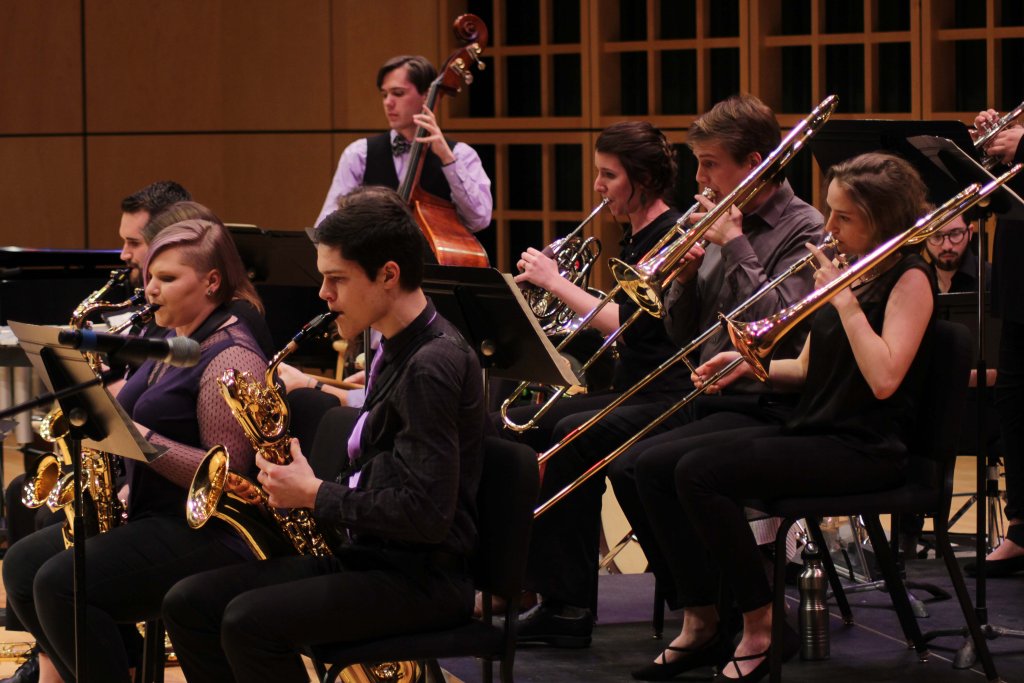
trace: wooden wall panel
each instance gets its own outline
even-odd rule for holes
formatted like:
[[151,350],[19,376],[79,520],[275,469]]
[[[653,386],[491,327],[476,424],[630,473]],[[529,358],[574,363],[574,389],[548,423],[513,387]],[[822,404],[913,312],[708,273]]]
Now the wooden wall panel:
[[323,134],[294,134],[290,135],[217,135],[117,136],[91,138],[89,145],[90,246],[97,248],[116,246],[120,202],[123,197],[156,180],[172,179],[184,184],[197,200],[209,206],[226,222],[253,223],[269,229],[298,229],[312,224],[318,213],[329,182],[321,176],[331,152],[330,136]]
[[274,0],[178,0],[174,2],[137,2],[133,0],[106,0],[86,4],[86,37],[88,124],[91,131],[285,130],[324,129],[330,125],[330,49],[328,0],[287,3]]
[[402,54],[422,54],[437,65],[448,44],[448,36],[439,37],[439,3],[419,0],[391,0],[375,3],[358,0],[333,0],[332,22],[333,28],[332,54],[334,107],[333,127],[353,130],[379,130],[386,126],[375,84],[376,74],[380,66],[391,57]]
[[5,179],[0,186],[0,244],[27,247],[81,248],[85,246],[83,214],[83,182],[81,137],[69,137],[19,138],[0,138],[0,168]]
[[0,107],[0,133],[69,133],[81,131],[81,52],[79,3],[73,0],[53,0],[46,2],[31,0],[8,0],[0,4],[0,92],[3,96],[3,103]]

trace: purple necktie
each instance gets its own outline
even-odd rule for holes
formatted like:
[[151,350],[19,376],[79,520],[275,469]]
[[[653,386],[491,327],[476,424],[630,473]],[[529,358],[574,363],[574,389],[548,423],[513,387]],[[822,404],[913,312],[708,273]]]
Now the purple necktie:
[[[366,404],[364,401],[364,409],[361,413],[355,425],[347,443],[347,450],[350,462],[355,462],[361,454],[361,435],[368,413],[365,409]],[[372,385],[378,374],[384,355],[382,342],[373,358],[367,378],[365,393],[366,398],[369,398]],[[359,471],[349,477],[349,488],[356,488],[359,477]]]

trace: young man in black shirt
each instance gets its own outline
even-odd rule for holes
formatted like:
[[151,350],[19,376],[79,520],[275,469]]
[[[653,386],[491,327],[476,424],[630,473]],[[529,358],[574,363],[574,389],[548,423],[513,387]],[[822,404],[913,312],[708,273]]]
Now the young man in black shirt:
[[229,571],[204,573],[176,585],[164,601],[164,617],[188,681],[308,681],[299,650],[305,643],[366,640],[398,633],[449,627],[470,619],[474,591],[466,564],[477,542],[474,503],[480,475],[484,412],[480,369],[476,356],[455,329],[439,315],[422,291],[423,240],[405,205],[391,189],[362,187],[341,200],[340,207],[316,227],[315,238],[323,284],[320,294],[339,315],[337,325],[348,339],[369,326],[383,333],[382,349],[370,371],[367,401],[343,457],[350,464],[334,482],[318,479],[293,439],[291,465],[274,465],[258,457],[259,480],[274,507],[310,507],[320,529],[333,542],[333,557],[285,557],[239,565]]

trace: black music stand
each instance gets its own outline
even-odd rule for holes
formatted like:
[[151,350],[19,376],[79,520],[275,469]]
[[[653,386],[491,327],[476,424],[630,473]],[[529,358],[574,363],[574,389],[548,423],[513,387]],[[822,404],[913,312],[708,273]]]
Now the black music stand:
[[[559,354],[543,331],[512,276],[490,268],[479,268],[426,265],[423,289],[443,316],[456,326],[477,353],[485,374],[484,381],[485,393],[491,377],[564,386],[581,383],[569,367],[568,361]],[[489,397],[485,395],[485,405],[489,405]]]
[[[228,228],[251,280],[265,305],[267,322],[276,348],[283,348],[291,339],[292,335],[314,316],[324,311],[324,305],[318,294],[322,279],[316,267],[316,251],[305,231],[269,230],[250,225],[228,224]],[[322,367],[326,358],[332,358],[329,367],[334,367],[336,355],[329,340],[316,340],[310,339],[292,356],[289,363]]]
[[75,662],[76,680],[88,681],[83,646],[86,629],[86,568],[85,545],[87,538],[82,490],[81,447],[85,446],[142,462],[150,462],[166,450],[149,444],[135,428],[133,422],[103,385],[81,351],[65,347],[58,342],[59,327],[38,326],[11,321],[10,325],[34,368],[57,399],[68,422],[68,443],[72,458],[74,477],[74,539]]
[[[977,388],[977,427],[976,476],[978,497],[975,552],[976,580],[975,608],[984,633],[989,640],[999,636],[1024,637],[1024,631],[989,624],[987,613],[987,579],[985,570],[986,538],[993,544],[995,533],[988,534],[986,519],[990,516],[994,519],[999,513],[998,459],[987,443],[987,413],[985,409],[987,393],[987,327],[984,258],[988,242],[987,224],[993,215],[1014,220],[1024,220],[1024,201],[1014,191],[1005,186],[992,194],[990,201],[978,209],[978,225],[977,351],[976,362]],[[969,148],[970,155],[951,141],[940,137],[918,136],[907,140],[936,166],[964,185],[975,182],[988,183],[994,177],[974,159],[977,154],[972,142]],[[926,640],[945,635],[963,634],[965,639],[954,660],[954,668],[969,668],[976,660],[973,640],[964,628],[952,630],[937,630],[923,634]]]

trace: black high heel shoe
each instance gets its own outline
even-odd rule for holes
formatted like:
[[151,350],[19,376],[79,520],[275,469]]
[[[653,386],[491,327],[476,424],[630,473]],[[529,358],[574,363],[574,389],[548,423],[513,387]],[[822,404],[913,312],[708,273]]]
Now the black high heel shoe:
[[678,658],[668,661],[664,652],[659,656],[660,661],[654,662],[632,672],[633,678],[638,680],[653,681],[660,681],[669,680],[684,672],[705,666],[721,665],[728,657],[730,653],[726,648],[725,639],[720,629],[705,643],[696,647],[678,647],[668,646],[665,650],[681,654]]
[[[733,656],[717,675],[717,680],[739,683],[754,683],[761,680],[770,673],[770,656],[773,648],[777,645],[773,643],[767,650],[756,654],[741,656]],[[797,654],[800,648],[800,642],[799,635],[787,624],[783,630],[782,649],[781,653],[783,662],[787,661]],[[741,672],[739,662],[756,660],[762,658],[760,663],[746,674],[735,678],[729,678],[722,675],[731,665],[737,674]]]

